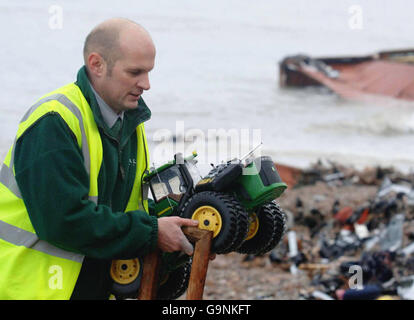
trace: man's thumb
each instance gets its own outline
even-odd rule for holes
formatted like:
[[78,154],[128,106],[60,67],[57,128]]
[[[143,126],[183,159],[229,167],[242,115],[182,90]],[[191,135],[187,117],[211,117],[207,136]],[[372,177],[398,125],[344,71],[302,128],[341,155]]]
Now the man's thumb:
[[181,248],[182,246],[182,251],[188,255],[192,255],[194,251],[193,245],[189,242],[187,238],[184,236],[182,239]]
[[184,226],[198,226],[199,222],[200,221],[196,220],[183,218],[179,221],[181,221],[181,225]]

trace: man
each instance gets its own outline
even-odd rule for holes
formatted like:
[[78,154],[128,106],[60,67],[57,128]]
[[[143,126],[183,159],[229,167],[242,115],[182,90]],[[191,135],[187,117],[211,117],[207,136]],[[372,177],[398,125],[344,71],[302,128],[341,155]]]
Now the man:
[[145,90],[150,90],[149,73],[154,68],[155,48],[148,32],[138,24],[125,19],[110,19],[96,26],[86,38],[84,48],[84,66],[78,71],[77,80],[42,97],[24,116],[19,126],[15,140],[1,168],[0,175],[0,299],[107,299],[109,295],[110,276],[109,271],[112,259],[129,259],[145,255],[157,247],[166,252],[183,251],[191,256],[193,248],[181,231],[181,226],[196,226],[199,222],[177,217],[168,217],[157,219],[155,215],[147,214],[151,211],[141,179],[148,170],[149,159],[144,127],[144,122],[150,118],[151,113],[141,96]]

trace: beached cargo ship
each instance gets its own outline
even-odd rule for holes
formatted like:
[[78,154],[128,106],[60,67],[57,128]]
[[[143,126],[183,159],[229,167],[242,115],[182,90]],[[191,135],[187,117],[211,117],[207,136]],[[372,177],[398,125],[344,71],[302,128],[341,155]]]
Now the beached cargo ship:
[[404,50],[384,51],[372,55],[349,57],[328,57],[314,58],[309,56],[303,55],[288,56],[281,61],[279,65],[279,81],[280,87],[291,87],[324,86],[328,88],[342,97],[349,99],[362,100],[383,97],[389,97],[406,100],[414,100],[414,49],[408,49]]

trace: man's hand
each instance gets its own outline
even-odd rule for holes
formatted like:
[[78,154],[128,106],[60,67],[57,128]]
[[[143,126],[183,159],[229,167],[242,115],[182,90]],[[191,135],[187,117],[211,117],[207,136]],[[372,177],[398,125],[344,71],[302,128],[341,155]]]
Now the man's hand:
[[194,250],[193,246],[188,240],[182,231],[181,227],[186,226],[192,226],[194,227],[198,225],[198,220],[187,219],[175,216],[170,217],[163,217],[158,219],[158,246],[162,251],[166,252],[183,251],[188,255],[192,255]]

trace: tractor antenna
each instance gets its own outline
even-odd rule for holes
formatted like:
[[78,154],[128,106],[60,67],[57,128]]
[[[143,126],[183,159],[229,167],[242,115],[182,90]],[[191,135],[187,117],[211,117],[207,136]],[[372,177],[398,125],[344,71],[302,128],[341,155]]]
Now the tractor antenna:
[[250,151],[240,159],[240,162],[252,154],[257,149],[263,145],[263,142],[259,142],[261,143],[258,145]]

